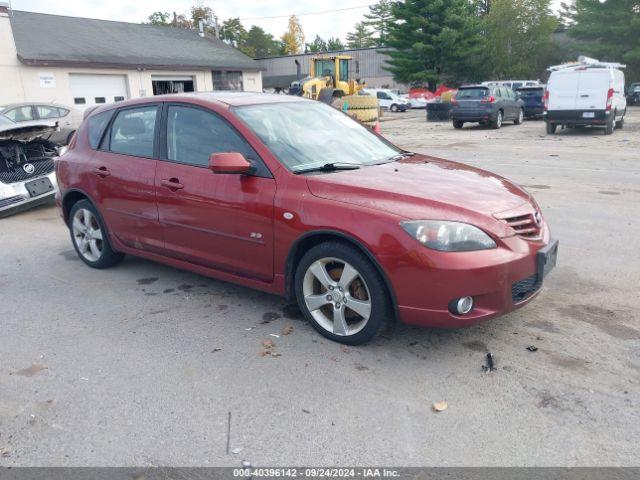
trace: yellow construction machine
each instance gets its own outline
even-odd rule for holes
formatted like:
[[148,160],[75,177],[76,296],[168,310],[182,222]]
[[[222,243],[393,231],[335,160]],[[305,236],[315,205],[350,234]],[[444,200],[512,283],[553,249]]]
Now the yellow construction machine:
[[[379,107],[377,98],[370,95],[357,94],[366,86],[364,82],[360,82],[350,75],[350,56],[325,54],[316,56],[310,58],[310,69],[309,76],[303,79],[298,79],[290,84],[289,93],[320,101],[332,105],[370,127],[374,127],[379,119]],[[296,59],[296,63],[299,73],[300,65]]]

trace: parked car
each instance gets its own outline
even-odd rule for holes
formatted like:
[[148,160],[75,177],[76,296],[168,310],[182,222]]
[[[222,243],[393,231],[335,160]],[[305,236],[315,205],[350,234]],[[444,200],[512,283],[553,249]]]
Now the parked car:
[[25,122],[17,124],[4,117],[0,116],[0,217],[4,217],[41,204],[52,201],[57,189],[57,185],[54,170],[54,157],[58,154],[56,145],[45,139],[55,131],[55,127],[43,125],[37,121]]
[[627,98],[627,105],[640,105],[640,82],[636,82],[631,84],[628,89]]
[[364,89],[361,91],[365,94],[376,96],[378,98],[380,107],[384,109],[388,109],[393,112],[399,111],[403,112],[410,108],[410,104],[408,100],[402,98],[395,93],[388,89]]
[[407,94],[400,94],[399,97],[407,102],[409,106],[409,108],[414,109],[421,109],[426,108],[427,104],[427,100],[423,97],[412,97]]
[[558,253],[538,204],[523,188],[491,173],[461,164],[404,151],[331,106],[298,97],[236,92],[158,96],[102,106],[90,113],[64,155],[55,164],[61,191],[57,199],[78,256],[90,267],[106,269],[130,254],[295,299],[306,319],[324,336],[349,345],[369,341],[390,317],[415,325],[453,328],[473,324],[522,307],[536,296]]
[[519,88],[523,87],[532,86],[537,86],[541,85],[541,82],[537,80],[504,80],[500,81],[488,81],[482,82],[482,85],[487,86],[505,86],[515,91]]
[[543,85],[536,86],[520,87],[516,90],[516,94],[521,98],[524,103],[524,108],[525,118],[538,118],[542,116],[544,112],[544,96],[545,86]]
[[84,114],[75,108],[53,104],[43,103],[19,103],[0,106],[0,115],[3,116],[16,123],[39,121],[39,124],[58,125],[59,129],[51,133],[48,139],[52,142],[62,146],[69,143],[73,134],[79,126]]
[[550,67],[551,74],[547,84],[545,96],[545,114],[546,130],[548,134],[554,134],[559,125],[572,127],[579,126],[605,126],[605,134],[612,134],[615,128],[622,128],[626,111],[625,84],[624,74],[621,69],[623,65],[616,63],[607,63],[581,56],[578,62]]
[[489,125],[496,129],[500,129],[504,121],[513,121],[515,125],[522,124],[524,117],[524,101],[518,97],[514,91],[507,87],[501,86],[490,87],[481,85],[462,86],[451,100],[451,117],[454,128],[461,129],[466,122],[476,122],[482,125]]

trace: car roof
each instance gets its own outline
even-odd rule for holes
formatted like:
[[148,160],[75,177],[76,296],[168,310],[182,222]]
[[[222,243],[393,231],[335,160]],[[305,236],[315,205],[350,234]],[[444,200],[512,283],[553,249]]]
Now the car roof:
[[68,107],[64,105],[48,102],[21,102],[17,103],[12,103],[0,105],[0,108],[8,109],[11,108],[23,106],[29,106],[42,105],[69,109],[73,107]]
[[104,111],[136,105],[142,105],[160,102],[181,102],[190,103],[204,106],[209,105],[221,106],[226,108],[240,106],[283,103],[306,102],[313,102],[315,101],[301,97],[283,94],[272,94],[257,92],[215,91],[217,92],[198,92],[174,94],[170,94],[136,98],[119,102],[102,105],[85,112],[85,118]]

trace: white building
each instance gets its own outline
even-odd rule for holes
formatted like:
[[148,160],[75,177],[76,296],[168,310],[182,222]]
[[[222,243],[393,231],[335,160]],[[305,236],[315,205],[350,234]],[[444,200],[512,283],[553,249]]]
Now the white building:
[[67,104],[82,109],[92,105],[157,94],[187,91],[234,90],[262,91],[261,66],[252,59],[218,39],[194,30],[45,14],[11,10],[6,3],[0,3],[0,105],[25,101]]

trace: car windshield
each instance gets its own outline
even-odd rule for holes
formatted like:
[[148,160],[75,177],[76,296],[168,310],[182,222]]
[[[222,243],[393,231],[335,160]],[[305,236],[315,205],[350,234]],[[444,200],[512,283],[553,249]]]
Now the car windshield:
[[482,99],[488,95],[488,88],[465,88],[463,89],[459,89],[456,95],[456,98],[465,100],[466,99],[471,100],[478,99]]
[[264,104],[237,107],[233,110],[238,116],[288,169],[295,172],[334,163],[353,164],[360,166],[371,165],[387,161],[401,151],[343,113],[321,102],[303,101],[299,102]]

